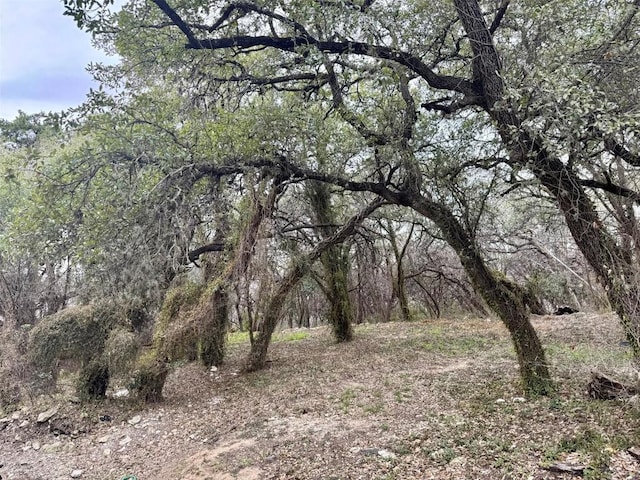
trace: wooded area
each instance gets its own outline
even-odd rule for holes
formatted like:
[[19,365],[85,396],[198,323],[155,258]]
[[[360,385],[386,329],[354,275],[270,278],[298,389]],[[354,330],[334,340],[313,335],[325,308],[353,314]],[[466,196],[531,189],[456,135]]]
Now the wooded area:
[[79,369],[78,392],[82,398],[104,397],[113,376],[128,376],[142,401],[159,401],[170,364],[183,359],[217,367],[224,362],[227,332],[248,331],[251,341],[244,368],[248,373],[265,367],[270,341],[278,327],[330,325],[337,343],[351,341],[354,324],[470,315],[498,317],[510,332],[525,394],[546,396],[555,390],[545,352],[529,318],[567,304],[577,310],[613,310],[618,314],[636,363],[640,358],[640,229],[638,222],[640,148],[640,0],[379,2],[370,0],[276,1],[131,0],[116,11],[111,0],[63,0],[68,13],[104,50],[120,55],[117,66],[90,66],[100,85],[79,108],[56,114],[25,115],[1,123],[0,243],[1,403],[17,402],[28,390],[54,387],[60,366],[72,363]]

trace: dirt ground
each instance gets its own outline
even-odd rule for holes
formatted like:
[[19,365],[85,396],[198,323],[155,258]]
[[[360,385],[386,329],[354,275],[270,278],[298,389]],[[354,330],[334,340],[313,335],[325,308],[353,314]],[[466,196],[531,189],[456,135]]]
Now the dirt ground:
[[[567,479],[575,476],[545,469],[558,462],[584,467],[583,478],[640,479],[640,462],[626,451],[640,444],[640,407],[633,402],[591,401],[584,392],[591,371],[595,369],[623,378],[632,375],[630,356],[614,316],[579,314],[557,317],[535,317],[534,323],[546,347],[559,393],[551,397],[524,399],[519,388],[517,367],[507,333],[496,320],[444,320],[357,326],[354,343],[334,345],[327,328],[281,332],[271,348],[269,369],[248,375],[238,373],[249,344],[234,340],[226,365],[213,373],[197,365],[177,365],[169,377],[163,403],[146,408],[116,397],[94,404],[80,404],[62,394],[39,398],[0,419],[0,475],[2,479],[43,480],[78,478],[89,480],[120,480],[134,475],[138,480],[367,479]],[[58,411],[47,421],[38,424],[37,416],[53,406]]]

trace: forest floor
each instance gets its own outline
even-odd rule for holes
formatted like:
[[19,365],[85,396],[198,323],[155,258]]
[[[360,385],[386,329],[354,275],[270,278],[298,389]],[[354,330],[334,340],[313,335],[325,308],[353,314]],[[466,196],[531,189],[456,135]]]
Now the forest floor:
[[[0,419],[0,475],[1,479],[50,480],[77,478],[88,480],[120,480],[130,474],[139,480],[378,479],[566,479],[576,477],[544,469],[557,462],[585,465],[584,478],[640,479],[640,462],[627,452],[628,447],[640,446],[640,406],[629,402],[592,400],[585,394],[591,371],[596,369],[622,379],[632,373],[628,348],[621,345],[622,333],[613,315],[577,314],[559,317],[534,317],[533,322],[547,350],[558,393],[551,397],[524,399],[519,388],[517,367],[507,332],[497,320],[442,320],[357,326],[353,343],[335,345],[327,328],[281,331],[272,345],[268,370],[250,374],[238,374],[249,343],[240,335],[231,336],[228,362],[214,373],[196,365],[177,365],[168,379],[162,404],[145,407],[115,398],[92,404],[78,404],[63,394],[41,397]],[[52,406],[58,409],[50,421],[38,424],[37,416]]]

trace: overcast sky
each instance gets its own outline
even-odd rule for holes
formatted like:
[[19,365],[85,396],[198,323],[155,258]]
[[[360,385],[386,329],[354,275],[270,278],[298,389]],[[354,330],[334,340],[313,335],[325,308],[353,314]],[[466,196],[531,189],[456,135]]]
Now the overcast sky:
[[82,103],[89,89],[96,86],[85,69],[89,62],[114,62],[109,57],[92,47],[90,35],[78,29],[71,17],[63,16],[64,9],[61,0],[0,0],[0,118],[13,119],[20,109],[30,114],[42,111],[59,111]]

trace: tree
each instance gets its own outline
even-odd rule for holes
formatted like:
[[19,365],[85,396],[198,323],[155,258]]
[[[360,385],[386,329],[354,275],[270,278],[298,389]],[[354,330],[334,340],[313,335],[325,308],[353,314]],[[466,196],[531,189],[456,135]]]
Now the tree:
[[[571,46],[562,58],[582,60],[569,77],[597,87],[616,70],[596,59],[598,53],[606,59],[619,58],[625,66],[633,64],[638,5],[620,1],[608,6],[609,15],[601,15],[603,7],[599,3],[581,4],[578,15],[570,15],[571,8],[555,3],[547,7],[533,3],[530,8],[512,7],[507,0],[494,10],[490,23],[477,0],[454,0],[453,5],[441,4],[437,14],[421,4],[407,4],[406,15],[399,15],[384,5],[352,4],[352,8],[340,9],[327,5],[297,10],[293,4],[282,3],[279,11],[253,3],[212,6],[216,20],[204,29],[199,24],[189,24],[163,0],[156,0],[156,4],[183,33],[189,49],[200,50],[247,52],[255,48],[270,48],[281,52],[281,66],[288,74],[270,77],[270,84],[290,86],[305,81],[312,90],[332,78],[326,62],[327,55],[335,57],[346,81],[357,72],[371,71],[373,61],[378,78],[388,78],[382,66],[390,62],[406,69],[424,88],[423,110],[441,112],[459,120],[466,115],[492,129],[509,155],[501,159],[514,170],[531,172],[557,203],[576,242],[605,287],[611,304],[620,316],[636,355],[640,354],[637,273],[632,259],[611,233],[586,188],[604,190],[617,196],[634,197],[634,192],[612,182],[586,178],[574,162],[562,160],[576,156],[588,165],[589,160],[584,147],[598,145],[609,155],[633,166],[637,155],[633,152],[634,140],[629,134],[637,120],[626,99],[619,101],[601,88],[593,88],[604,101],[576,116],[571,111],[588,102],[576,102],[566,84],[552,90],[552,100],[565,99],[557,113],[537,108],[538,91],[545,91],[540,82],[548,74],[567,76],[568,63],[562,71],[542,55],[547,34],[557,38],[557,44]],[[559,142],[551,142],[544,126],[567,117],[587,120],[580,127],[581,139],[559,131]],[[530,67],[540,68],[540,72],[523,82],[513,78],[524,69],[505,69],[505,62],[524,52]],[[560,19],[593,26],[593,30],[549,28]],[[232,20],[239,16],[264,20],[273,31],[261,31],[247,20],[241,24]],[[534,26],[538,37],[531,43],[522,24],[517,21],[518,15]],[[264,76],[245,68],[242,77],[245,81],[264,84]],[[288,70],[284,59],[300,57],[301,61]],[[349,27],[356,22],[369,27],[357,31]],[[591,50],[583,49],[585,37]],[[436,96],[438,91],[449,92],[442,97]],[[613,121],[622,112],[624,119]]]
[[[259,94],[267,88],[305,92],[316,101],[320,112],[333,112],[332,116],[344,125],[351,136],[359,137],[357,181],[300,162],[305,152],[288,147],[284,140],[259,144],[258,148],[269,152],[258,157],[246,156],[241,160],[245,166],[274,169],[286,177],[327,182],[349,190],[372,192],[392,203],[410,208],[434,222],[455,251],[477,290],[502,319],[512,333],[526,391],[544,393],[550,390],[550,381],[541,345],[529,323],[522,299],[496,277],[486,263],[472,227],[459,221],[460,212],[448,207],[446,197],[439,196],[423,175],[445,155],[437,154],[426,141],[436,117],[430,111],[461,112],[454,122],[464,122],[464,110],[470,110],[476,133],[489,132],[493,124],[506,142],[510,118],[497,108],[504,92],[498,58],[491,38],[506,10],[506,4],[497,12],[494,27],[486,26],[478,2],[459,0],[443,8],[410,3],[401,15],[391,6],[353,3],[350,8],[327,5],[300,6],[283,2],[276,8],[248,2],[214,5],[200,11],[196,5],[174,10],[163,0],[153,1],[187,39],[187,49],[215,51],[208,56],[193,52],[192,58],[208,63],[200,70],[207,85],[241,85]],[[121,17],[133,30],[116,30],[121,42],[138,49],[144,44],[158,47],[157,33],[169,27],[153,12],[148,20],[157,22],[153,29],[141,28],[134,15]],[[459,16],[470,43],[449,41],[460,36]],[[444,100],[433,97],[436,90],[450,91],[454,96]],[[473,73],[471,79],[449,74],[457,68]],[[501,145],[481,150],[496,159]],[[417,105],[422,105],[427,114],[419,118]],[[431,14],[440,23],[424,24]],[[485,117],[474,113],[479,108],[488,113]],[[365,27],[354,31],[354,20]],[[184,74],[185,63],[174,70]],[[269,48],[269,54],[260,54],[262,48]],[[192,93],[198,93],[191,82]],[[176,30],[169,29],[174,39]]]

